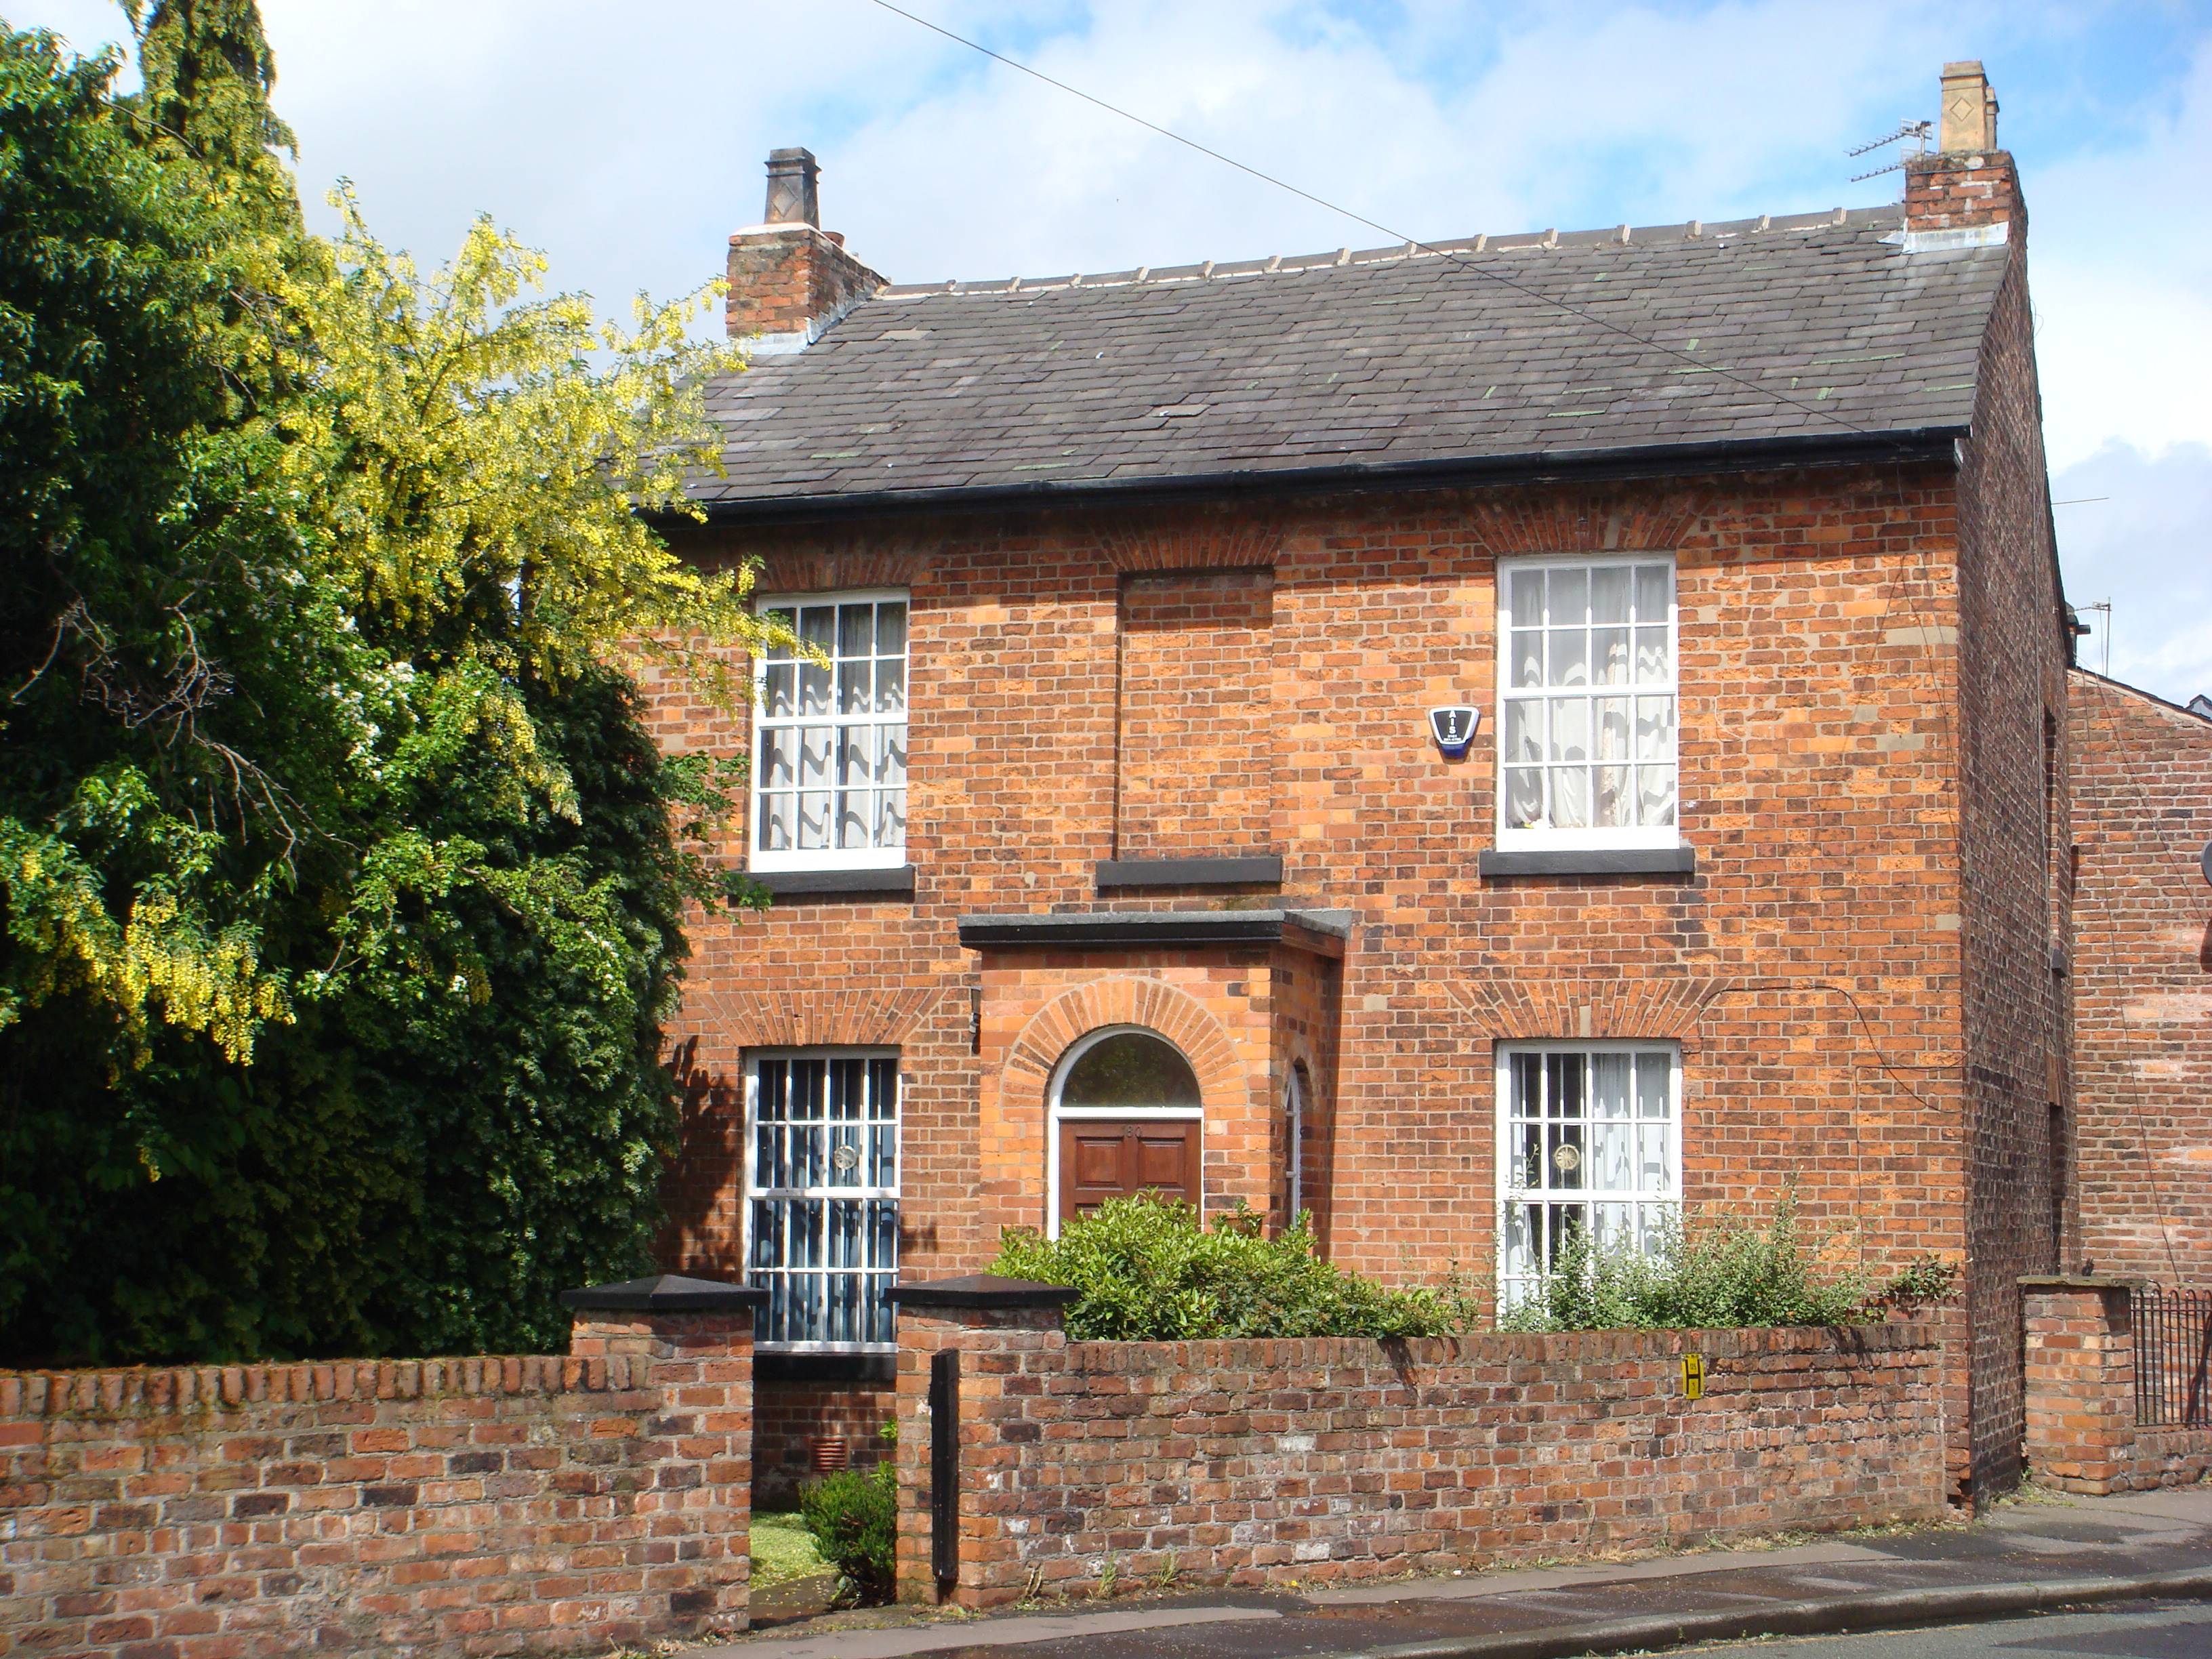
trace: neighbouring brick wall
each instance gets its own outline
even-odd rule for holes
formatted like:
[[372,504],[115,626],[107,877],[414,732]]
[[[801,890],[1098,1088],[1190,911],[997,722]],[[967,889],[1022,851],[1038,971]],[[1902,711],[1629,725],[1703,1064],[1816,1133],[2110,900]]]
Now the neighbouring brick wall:
[[1982,342],[1974,435],[1961,444],[1956,653],[1932,644],[1931,655],[1956,657],[1958,758],[1962,774],[1958,832],[1963,884],[1964,1078],[1967,1104],[1970,1275],[1966,1285],[1972,1438],[1954,1474],[1963,1492],[1977,1499],[2008,1488],[2018,1477],[2022,1418],[2018,1279],[2063,1269],[2066,1175],[2067,923],[2067,639],[2048,509],[2026,267],[2026,217],[2011,205],[2012,261]]
[[630,1352],[0,1376],[0,1653],[112,1655],[126,1659],[253,1659],[307,1651],[432,1658],[496,1651],[575,1651],[745,1626],[748,1577],[750,1355],[720,1342],[672,1358]]
[[2212,896],[2197,862],[2212,834],[2212,723],[2147,694],[2085,671],[2072,676],[2075,831],[2081,871],[2074,905],[2075,1066],[2081,1255],[2100,1273],[2137,1276],[2175,1285],[2212,1285]]
[[2121,1281],[2030,1279],[2024,1284],[2026,1409],[2024,1413],[2026,1459],[2037,1477],[2063,1490],[2094,1495],[2193,1484],[2212,1471],[2212,1429],[2137,1425],[2130,1289]]
[[[1833,1330],[1609,1333],[1391,1342],[1347,1340],[1071,1344],[1049,1315],[975,1316],[903,1314],[900,1377],[902,1595],[934,1600],[929,1545],[930,1419],[926,1410],[931,1355],[947,1346],[961,1350],[960,1577],[953,1600],[985,1607],[1030,1594],[1092,1594],[1108,1565],[1124,1583],[1167,1571],[1192,1584],[1322,1583],[1796,1528],[1827,1529],[1945,1513],[1942,1360],[1931,1328],[1908,1323]],[[1690,1351],[1706,1359],[1705,1397],[1683,1397],[1680,1357]]]
[[753,1455],[755,1508],[787,1507],[796,1504],[799,1484],[815,1475],[811,1449],[817,1439],[834,1437],[845,1440],[850,1468],[872,1469],[891,1451],[879,1431],[896,1417],[896,1394],[891,1383],[775,1380],[757,1382]]

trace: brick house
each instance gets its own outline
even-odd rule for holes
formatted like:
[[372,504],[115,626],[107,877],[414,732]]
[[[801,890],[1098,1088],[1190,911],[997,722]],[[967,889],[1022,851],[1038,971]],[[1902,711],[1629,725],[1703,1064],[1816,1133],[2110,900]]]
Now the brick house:
[[2070,714],[2077,882],[2074,913],[2074,1066],[2078,1110],[2079,1256],[2098,1273],[2202,1288],[2212,1284],[2212,708],[2201,698],[2187,709],[2083,669],[2073,672]]
[[1007,1225],[1045,1226],[1108,1194],[1153,1184],[1281,1220],[1306,1208],[1335,1261],[1395,1280],[1461,1268],[1511,1293],[1576,1230],[1631,1237],[1680,1205],[1768,1207],[1786,1190],[1878,1269],[1930,1251],[1968,1264],[1948,1385],[1953,1490],[1972,1498],[2016,1477],[2021,1425],[2017,1275],[2057,1269],[2066,1220],[2067,646],[2050,525],[2027,286],[2025,213],[1978,64],[1947,68],[1940,149],[1911,163],[1902,207],[1461,241],[1095,275],[890,286],[823,231],[811,156],[771,157],[769,221],[731,238],[729,326],[757,340],[751,369],[713,389],[727,473],[696,486],[708,522],[670,532],[701,562],[760,557],[759,592],[834,663],[762,662],[752,731],[663,689],[662,740],[755,757],[745,861],[780,900],[766,920],[700,927],[678,1057],[690,1085],[667,1265],[765,1285],[757,1465],[771,1492],[822,1435],[866,1440],[889,1413],[887,1282],[977,1269]]

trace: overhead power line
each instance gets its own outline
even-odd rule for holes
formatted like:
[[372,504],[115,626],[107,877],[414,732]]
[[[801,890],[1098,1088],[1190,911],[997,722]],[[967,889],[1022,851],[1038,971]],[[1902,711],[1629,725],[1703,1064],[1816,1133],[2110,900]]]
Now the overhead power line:
[[1259,180],[1429,254],[1446,259],[1475,275],[1637,343],[1723,378],[1776,402],[1867,437],[1882,436],[1815,404],[1803,403],[1732,370],[1698,358],[1468,260],[1455,251],[1436,246],[1189,138],[957,33],[887,0],[871,0],[877,6],[955,43]]

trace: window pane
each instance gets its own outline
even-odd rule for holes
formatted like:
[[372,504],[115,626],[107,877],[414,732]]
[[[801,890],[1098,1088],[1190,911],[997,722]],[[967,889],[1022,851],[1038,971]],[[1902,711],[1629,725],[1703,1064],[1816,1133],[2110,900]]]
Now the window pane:
[[799,729],[798,781],[802,787],[819,787],[830,782],[833,744],[836,729],[830,726],[809,726]]
[[905,684],[906,665],[903,659],[884,659],[877,661],[875,680],[877,713],[900,714],[905,711]]
[[1646,765],[1638,769],[1640,790],[1639,819],[1647,827],[1667,827],[1675,823],[1675,769],[1670,766]]
[[1561,698],[1549,702],[1551,736],[1549,758],[1554,762],[1583,761],[1589,759],[1590,704],[1583,698]]
[[1591,1115],[1604,1118],[1624,1118],[1630,1115],[1632,1056],[1624,1054],[1601,1053],[1591,1057]]
[[1502,754],[1509,762],[1528,763],[1544,760],[1543,732],[1545,702],[1540,699],[1522,699],[1507,702],[1504,710],[1505,730]]
[[763,850],[780,851],[791,849],[795,844],[795,799],[791,794],[763,794],[760,804],[759,844]]
[[799,676],[799,711],[802,714],[823,715],[830,712],[830,696],[832,672],[829,667],[810,663],[801,663],[797,666]]
[[1555,687],[1581,686],[1589,683],[1589,633],[1580,629],[1563,630],[1555,629],[1547,634],[1549,657],[1549,684]]
[[1588,772],[1581,768],[1557,767],[1547,769],[1550,795],[1547,823],[1553,828],[1587,828],[1590,823],[1589,780]]
[[1540,626],[1544,619],[1544,574],[1540,568],[1522,568],[1511,572],[1509,581],[1509,622],[1511,626],[1524,629]]
[[1635,678],[1638,684],[1668,684],[1672,683],[1673,671],[1667,629],[1663,627],[1639,627],[1634,630],[1636,652]]
[[1601,828],[1626,827],[1634,824],[1636,803],[1632,793],[1632,768],[1608,766],[1594,769],[1594,791],[1590,812],[1592,826]]
[[834,654],[836,647],[836,608],[831,606],[806,606],[800,609],[798,632],[802,640],[829,654]]
[[903,847],[907,820],[906,792],[902,789],[882,791],[878,797],[878,827],[876,834],[876,846],[879,848],[896,848]]
[[872,688],[872,664],[866,659],[857,662],[842,662],[837,667],[837,711],[840,715],[865,715],[872,711],[873,701]]
[[767,718],[787,717],[795,712],[795,669],[788,663],[771,665],[765,670],[762,708]]
[[1593,708],[1595,727],[1594,759],[1619,760],[1631,757],[1630,698],[1611,697],[1595,700]]
[[1083,1052],[1068,1071],[1062,1084],[1060,1099],[1063,1106],[1198,1106],[1201,1103],[1195,1074],[1184,1057],[1165,1040],[1140,1032],[1123,1032],[1102,1039]]
[[842,787],[864,787],[874,781],[875,729],[861,726],[842,728],[838,731],[836,781]]
[[1674,701],[1670,697],[1646,697],[1636,699],[1635,756],[1640,759],[1673,760],[1674,757]]
[[1631,676],[1630,629],[1624,628],[1594,629],[1591,635],[1593,678],[1597,684],[1622,684],[1629,683]]
[[827,792],[805,793],[798,796],[798,826],[797,846],[799,850],[827,849],[830,844],[832,798]]
[[1590,619],[1595,624],[1624,623],[1630,620],[1632,570],[1627,566],[1598,568],[1590,572]]
[[1543,652],[1545,635],[1540,630],[1516,630],[1510,635],[1510,684],[1514,688],[1540,688],[1544,683]]
[[1542,769],[1532,767],[1509,768],[1506,775],[1506,821],[1509,826],[1517,828],[1538,826],[1545,821]]
[[1548,604],[1546,622],[1555,629],[1563,625],[1586,626],[1589,617],[1589,574],[1585,568],[1552,568],[1548,573]]
[[869,603],[843,605],[839,609],[837,653],[841,657],[867,656],[874,650],[873,606]]
[[[763,611],[762,616],[764,622],[779,624],[787,629],[795,628],[794,613],[787,608]],[[769,647],[766,659],[771,662],[787,661],[792,659],[793,653],[789,647],[779,645]]]
[[903,600],[878,603],[877,609],[876,623],[877,633],[876,649],[878,655],[904,657],[908,648],[907,630],[908,605]]
[[1637,620],[1646,623],[1664,622],[1669,617],[1673,592],[1673,571],[1671,566],[1662,563],[1646,563],[1635,567],[1636,589],[1635,599]]
[[903,786],[906,781],[906,750],[907,728],[904,724],[880,727],[878,769],[874,781],[887,787]]

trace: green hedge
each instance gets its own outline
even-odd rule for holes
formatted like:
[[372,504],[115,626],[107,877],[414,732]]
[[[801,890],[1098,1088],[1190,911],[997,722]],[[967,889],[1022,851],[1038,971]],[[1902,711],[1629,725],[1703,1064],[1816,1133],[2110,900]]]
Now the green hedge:
[[1437,1288],[1392,1289],[1316,1258],[1308,1216],[1273,1238],[1265,1235],[1262,1218],[1241,1206],[1205,1226],[1192,1206],[1153,1194],[1108,1200],[1095,1213],[1066,1222],[1055,1241],[1029,1229],[1006,1230],[990,1273],[1075,1287],[1083,1293],[1066,1310],[1066,1329],[1076,1340],[1169,1340],[1217,1338],[1336,1336],[1406,1337],[1452,1334],[1472,1328],[1478,1310],[1451,1276]]

